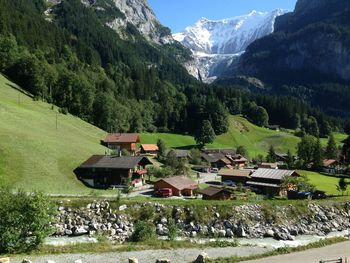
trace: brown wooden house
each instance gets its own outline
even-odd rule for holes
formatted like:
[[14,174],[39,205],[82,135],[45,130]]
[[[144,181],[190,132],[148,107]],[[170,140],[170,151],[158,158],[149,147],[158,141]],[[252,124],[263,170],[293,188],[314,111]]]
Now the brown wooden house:
[[244,184],[252,178],[250,176],[253,172],[251,170],[235,169],[231,169],[223,168],[218,172],[218,176],[221,176],[222,182],[227,181],[232,181],[236,183],[240,183]]
[[222,187],[218,187],[210,186],[198,192],[201,194],[202,194],[202,199],[205,200],[227,200],[231,199],[232,195],[232,191]]
[[138,156],[121,156],[99,155],[93,155],[76,169],[75,172],[79,180],[92,187],[100,188],[121,187],[130,185],[136,187],[142,186],[145,180],[145,176],[147,172],[146,165],[152,164],[146,157]]
[[136,153],[136,147],[137,143],[140,143],[140,138],[139,134],[135,133],[110,133],[106,135],[105,139],[101,141],[101,144],[111,149],[118,150],[123,150],[123,149],[127,150],[132,153]]
[[169,188],[172,189],[172,192],[174,196],[191,196],[194,194],[194,190],[198,188],[198,184],[194,181],[188,177],[182,176],[174,176],[174,177],[159,179],[154,185],[154,189],[157,190],[165,188]]
[[327,173],[334,174],[341,172],[342,168],[342,167],[339,161],[332,159],[327,159],[323,160],[323,171]]
[[300,175],[294,170],[271,169],[260,168],[254,172],[251,176],[251,180],[247,182],[247,186],[248,185],[254,188],[260,189],[262,193],[269,195],[286,195],[286,189],[282,188],[282,183],[285,177],[290,176],[295,176],[299,177]]

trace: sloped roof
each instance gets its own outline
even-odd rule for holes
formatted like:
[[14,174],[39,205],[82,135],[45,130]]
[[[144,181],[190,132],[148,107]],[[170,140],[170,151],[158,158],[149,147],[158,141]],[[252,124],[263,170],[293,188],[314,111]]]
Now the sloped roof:
[[179,190],[188,189],[193,189],[197,188],[198,184],[194,181],[188,177],[184,176],[173,176],[175,177],[164,178],[157,181],[156,184],[161,181],[163,181],[167,183],[175,188]]
[[168,155],[170,151],[171,151],[175,152],[175,156],[178,158],[185,158],[189,157],[190,153],[189,155],[190,152],[188,150],[174,149],[169,149],[165,151],[165,155]]
[[323,166],[325,167],[329,167],[330,166],[338,163],[338,161],[333,159],[326,159],[324,160],[323,161]]
[[273,169],[278,168],[278,163],[261,163],[259,166],[259,167],[264,168],[269,168]]
[[121,156],[101,155],[93,155],[87,160],[83,163],[81,164],[79,168],[100,168],[121,169],[131,169],[140,164],[146,165],[148,164],[152,164],[148,159],[148,158],[141,156]]
[[139,134],[135,133],[110,133],[108,134],[107,134],[104,140],[105,143],[135,143],[140,142],[140,138]]
[[232,149],[216,148],[218,149],[212,148],[206,148],[208,149],[203,149],[202,152],[207,154],[214,153],[220,153],[224,155],[235,155],[236,153],[237,152],[233,149]]
[[145,151],[158,151],[159,149],[157,145],[155,144],[141,144],[141,148]]
[[230,191],[221,187],[222,188],[211,186],[208,187],[200,191],[201,194],[209,196],[213,196],[223,191],[224,192],[230,192]]
[[224,176],[241,177],[249,177],[252,173],[252,171],[251,170],[235,169],[230,169],[222,168],[224,169],[220,169],[220,171],[218,173],[219,176]]
[[274,169],[270,169],[260,168],[256,170],[251,176],[253,179],[256,178],[270,179],[277,180],[283,180],[284,177],[293,175],[298,176],[300,175],[294,170],[288,170]]
[[258,186],[262,186],[276,188],[280,188],[281,186],[277,184],[265,183],[261,182],[249,181],[245,184],[249,185]]

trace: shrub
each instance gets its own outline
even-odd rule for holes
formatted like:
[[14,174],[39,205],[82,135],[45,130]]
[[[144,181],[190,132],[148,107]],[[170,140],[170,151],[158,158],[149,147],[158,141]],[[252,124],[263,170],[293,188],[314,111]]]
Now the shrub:
[[142,221],[138,221],[135,225],[134,231],[131,237],[131,240],[134,242],[143,242],[148,241],[154,238],[155,238],[155,228],[153,224],[149,222]]
[[170,241],[174,241],[177,238],[178,234],[178,228],[176,224],[175,223],[174,219],[170,219],[169,221],[168,228],[169,232],[168,233],[168,237]]
[[5,189],[0,189],[0,253],[11,253],[26,252],[36,248],[51,232],[50,221],[52,220],[54,213],[47,198],[40,193],[35,193],[29,195],[23,192],[13,193],[12,191]]

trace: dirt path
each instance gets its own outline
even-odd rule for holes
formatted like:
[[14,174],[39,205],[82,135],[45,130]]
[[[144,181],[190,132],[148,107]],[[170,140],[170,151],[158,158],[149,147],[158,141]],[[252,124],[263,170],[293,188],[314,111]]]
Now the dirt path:
[[[75,260],[81,259],[83,263],[127,263],[129,257],[136,257],[140,263],[155,263],[157,259],[165,258],[170,259],[172,263],[185,263],[194,261],[199,254],[204,251],[212,258],[240,256],[239,257],[265,253],[271,250],[271,249],[259,247],[228,247],[224,248],[193,249],[160,250],[152,250],[128,252],[95,254],[69,254],[51,255],[34,257],[30,256],[25,258],[32,260],[35,263],[46,263],[47,259],[53,260],[57,263],[74,263]],[[11,258],[11,263],[22,263],[23,256],[19,258]]]
[[248,261],[243,262],[246,263],[282,263],[280,262],[287,263],[299,263],[297,262],[306,263],[318,263],[322,260],[333,260],[341,258],[346,259],[347,257],[347,261],[342,262],[350,262],[350,241],[346,241],[348,242],[344,242],[336,244],[321,248],[313,249],[308,250],[285,255],[271,257],[258,260]]

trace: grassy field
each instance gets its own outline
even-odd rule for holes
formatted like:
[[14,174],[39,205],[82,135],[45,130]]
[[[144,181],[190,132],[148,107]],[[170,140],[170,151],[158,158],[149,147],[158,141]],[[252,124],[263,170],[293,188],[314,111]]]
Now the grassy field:
[[[328,176],[315,172],[300,170],[299,173],[308,177],[310,181],[310,183],[314,184],[317,188],[319,190],[325,191],[327,195],[339,195],[342,193],[338,191],[337,192],[337,187],[339,180],[339,178],[330,176]],[[350,184],[350,183],[350,179],[346,181]],[[350,185],[349,184],[349,189],[350,187]],[[350,191],[347,192],[350,193]]]
[[[92,154],[101,154],[105,153],[105,148],[99,145],[99,141],[104,135],[103,131],[71,115],[58,114],[57,107],[53,110],[49,104],[34,100],[10,86],[16,86],[0,75],[0,179],[3,183],[8,184],[16,188],[21,188],[27,190],[41,190],[51,193],[89,193],[91,190],[82,185],[75,177],[73,170]],[[56,113],[57,117],[57,130],[56,127]]]

